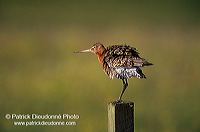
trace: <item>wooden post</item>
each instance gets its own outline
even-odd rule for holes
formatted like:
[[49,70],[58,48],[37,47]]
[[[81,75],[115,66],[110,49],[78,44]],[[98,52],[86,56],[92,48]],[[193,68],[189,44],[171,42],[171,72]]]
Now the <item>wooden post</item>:
[[122,102],[112,102],[108,103],[108,132],[134,132],[134,103],[132,102],[124,101]]

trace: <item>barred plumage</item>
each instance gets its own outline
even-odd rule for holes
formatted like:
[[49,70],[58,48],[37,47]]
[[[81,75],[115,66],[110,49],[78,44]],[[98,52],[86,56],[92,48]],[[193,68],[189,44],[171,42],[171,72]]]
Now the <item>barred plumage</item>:
[[106,48],[100,43],[95,43],[92,48],[87,50],[81,51],[77,51],[74,53],[87,52],[91,52],[95,53],[98,57],[99,62],[100,62],[103,67],[104,72],[112,79],[115,77],[122,80],[123,84],[123,88],[119,98],[118,101],[121,101],[121,98],[124,92],[128,85],[127,79],[132,77],[136,77],[140,79],[142,78],[146,78],[147,77],[143,74],[141,69],[139,68],[145,66],[153,65],[153,64],[148,62],[143,58],[140,57],[138,51],[137,53],[136,48],[131,47],[127,45],[113,45]]
[[139,53],[135,50],[137,49],[126,45],[112,45],[114,46],[110,46],[105,49],[103,54],[104,54],[103,64],[103,68],[106,74],[112,79],[115,77],[121,79],[127,79],[131,77],[144,78],[146,78],[142,71],[139,67],[140,67],[151,65],[153,65],[145,60],[146,59],[140,58]]

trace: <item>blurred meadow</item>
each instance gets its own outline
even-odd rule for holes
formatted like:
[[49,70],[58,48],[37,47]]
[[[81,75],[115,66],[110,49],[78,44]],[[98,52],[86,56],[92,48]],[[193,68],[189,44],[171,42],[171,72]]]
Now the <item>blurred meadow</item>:
[[[107,103],[116,100],[120,93],[122,85],[120,80],[116,79],[110,80],[104,73],[95,55],[91,53],[79,54],[74,54],[73,51],[82,50],[90,48],[94,43],[99,42],[107,46],[117,44],[126,44],[137,48],[141,56],[154,64],[153,66],[142,68],[147,78],[142,80],[134,78],[129,79],[129,86],[122,99],[135,102],[135,132],[200,132],[200,80],[199,76],[200,72],[200,2],[196,0],[154,1],[139,1],[135,0],[131,1],[104,1],[94,2],[94,1],[32,0],[27,1],[23,0],[0,0],[0,116],[0,132],[59,132],[63,131],[72,132],[107,132]],[[6,120],[4,115],[13,113],[18,114],[75,114],[80,116],[75,126],[13,126],[13,120]]]

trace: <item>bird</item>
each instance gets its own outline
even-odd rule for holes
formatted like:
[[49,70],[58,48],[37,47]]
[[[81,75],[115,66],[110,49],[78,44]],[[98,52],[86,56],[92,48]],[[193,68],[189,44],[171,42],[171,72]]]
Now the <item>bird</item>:
[[138,52],[137,52],[136,48],[130,46],[125,44],[119,45],[113,45],[106,47],[104,47],[104,45],[98,42],[97,42],[89,49],[80,51],[76,51],[73,53],[80,53],[91,52],[97,55],[99,61],[102,66],[104,72],[108,75],[110,79],[113,79],[115,76],[117,79],[121,79],[123,84],[122,90],[119,97],[116,101],[118,102],[122,102],[122,97],[125,91],[128,86],[128,79],[132,77],[135,77],[139,79],[146,79],[146,77],[143,73],[140,67],[149,66],[154,64],[148,62],[148,61],[143,58],[140,57]]

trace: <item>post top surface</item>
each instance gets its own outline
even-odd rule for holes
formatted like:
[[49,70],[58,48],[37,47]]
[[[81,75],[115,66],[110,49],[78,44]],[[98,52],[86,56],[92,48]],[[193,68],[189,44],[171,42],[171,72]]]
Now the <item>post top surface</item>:
[[120,104],[126,104],[133,105],[135,103],[133,102],[127,101],[123,101],[117,102],[119,101],[115,101],[111,102],[108,102],[108,104],[118,105],[117,104],[119,105]]

